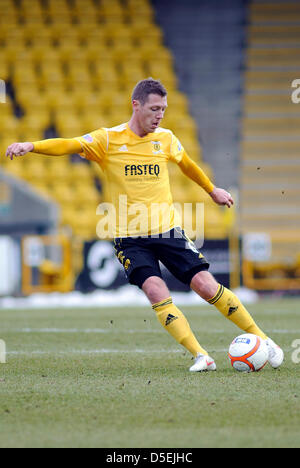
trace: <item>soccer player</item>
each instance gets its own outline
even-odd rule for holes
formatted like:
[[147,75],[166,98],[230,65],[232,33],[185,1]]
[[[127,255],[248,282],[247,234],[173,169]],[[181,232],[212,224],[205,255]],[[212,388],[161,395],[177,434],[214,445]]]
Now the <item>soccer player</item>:
[[[76,153],[89,160],[97,162],[106,174],[109,186],[111,202],[115,208],[117,223],[115,227],[114,238],[116,255],[123,266],[129,281],[143,290],[152,305],[159,321],[175,340],[187,349],[195,358],[190,370],[194,372],[216,370],[216,364],[194,335],[186,318],[173,302],[166,284],[162,278],[159,261],[178,279],[189,286],[200,296],[219,310],[221,314],[247,333],[256,334],[266,341],[269,351],[269,361],[272,367],[277,368],[282,364],[284,356],[282,351],[257,325],[237,296],[228,289],[218,283],[209,271],[209,263],[188,238],[177,222],[172,200],[167,163],[171,161],[177,164],[184,174],[203,188],[211,197],[216,204],[231,207],[234,203],[231,194],[221,188],[215,187],[199,166],[190,159],[183,147],[172,131],[160,127],[167,105],[167,91],[160,82],[150,78],[137,83],[132,95],[132,104],[133,112],[130,121],[113,128],[101,128],[89,134],[71,139],[53,139],[36,142],[15,143],[8,147],[6,155],[12,159],[16,156],[22,156],[29,152],[57,156]],[[137,207],[145,214],[140,223],[136,222]],[[161,207],[159,213],[153,209],[157,206]]]

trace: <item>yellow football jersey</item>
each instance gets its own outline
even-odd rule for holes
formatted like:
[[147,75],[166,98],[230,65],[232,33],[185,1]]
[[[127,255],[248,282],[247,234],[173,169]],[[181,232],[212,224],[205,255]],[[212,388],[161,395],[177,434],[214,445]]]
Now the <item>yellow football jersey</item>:
[[113,237],[122,237],[148,235],[166,232],[180,224],[174,209],[169,179],[168,166],[169,161],[179,164],[183,157],[184,149],[179,141],[171,131],[160,127],[154,132],[148,134],[144,137],[140,137],[131,130],[127,122],[116,127],[110,128],[102,128],[91,133],[77,138],[81,142],[82,151],[81,156],[98,163],[106,175],[110,205],[100,206],[97,214],[104,214],[105,208],[109,213],[111,219],[106,221],[110,223],[110,231]]

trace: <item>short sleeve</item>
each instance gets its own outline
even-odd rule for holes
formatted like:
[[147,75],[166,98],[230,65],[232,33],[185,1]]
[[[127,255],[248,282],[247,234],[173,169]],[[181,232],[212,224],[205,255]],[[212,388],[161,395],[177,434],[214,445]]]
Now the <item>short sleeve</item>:
[[170,155],[170,160],[178,164],[181,162],[184,153],[184,149],[181,143],[177,137],[172,133],[172,137]]
[[82,149],[80,155],[86,159],[94,161],[101,163],[105,157],[106,151],[107,153],[108,141],[107,130],[103,128],[92,132],[83,136],[75,138],[80,142]]

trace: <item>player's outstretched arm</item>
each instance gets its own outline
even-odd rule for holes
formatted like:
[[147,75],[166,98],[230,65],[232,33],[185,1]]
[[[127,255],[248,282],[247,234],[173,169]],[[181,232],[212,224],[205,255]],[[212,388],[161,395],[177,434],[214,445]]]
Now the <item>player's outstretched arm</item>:
[[56,156],[60,156],[68,154],[79,153],[82,151],[81,145],[79,141],[75,139],[67,139],[55,138],[57,139],[52,139],[35,142],[14,143],[8,147],[6,152],[6,156],[13,160],[14,157],[23,156],[30,152],[35,153]]
[[224,189],[215,187],[212,183],[208,177],[200,167],[184,152],[181,162],[178,164],[183,173],[203,188],[211,197],[215,203],[219,205],[231,207],[234,204],[231,194]]
[[214,187],[213,183],[211,182],[209,178],[199,166],[188,156],[186,152],[184,152],[181,162],[178,164],[180,168],[184,174],[203,188],[207,193],[211,193],[213,191]]

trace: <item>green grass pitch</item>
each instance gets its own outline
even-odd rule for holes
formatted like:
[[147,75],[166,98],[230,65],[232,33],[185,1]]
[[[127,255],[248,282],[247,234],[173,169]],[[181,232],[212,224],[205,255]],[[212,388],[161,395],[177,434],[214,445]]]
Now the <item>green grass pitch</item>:
[[197,337],[215,359],[218,367],[217,373],[190,374],[188,370],[191,363],[191,358],[161,327],[150,308],[116,308],[77,310],[60,310],[0,311],[1,328],[0,338],[6,341],[8,362],[0,365],[0,447],[75,447],[132,448],[253,447],[299,447],[300,433],[300,365],[297,361],[300,355],[293,346],[300,337],[300,301],[296,299],[262,301],[248,308],[258,323],[286,352],[285,362],[281,369],[276,371],[267,366],[258,374],[240,374],[230,367],[227,355],[228,344],[241,332],[212,307],[182,307]]

